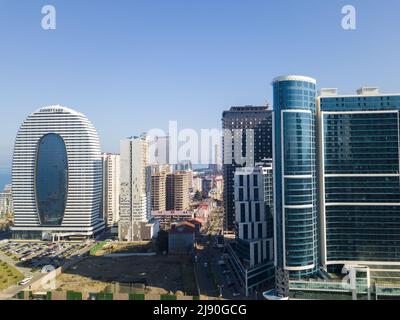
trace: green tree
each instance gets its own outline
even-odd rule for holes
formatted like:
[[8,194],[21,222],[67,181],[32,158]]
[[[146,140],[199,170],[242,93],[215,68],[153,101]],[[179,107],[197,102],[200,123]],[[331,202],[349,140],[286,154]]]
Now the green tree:
[[158,234],[158,236],[156,241],[157,247],[160,252],[168,251],[168,232],[164,230],[160,230],[160,231]]
[[195,196],[194,194],[194,199],[198,201],[201,201],[203,199],[203,195],[202,194],[200,191],[196,191]]

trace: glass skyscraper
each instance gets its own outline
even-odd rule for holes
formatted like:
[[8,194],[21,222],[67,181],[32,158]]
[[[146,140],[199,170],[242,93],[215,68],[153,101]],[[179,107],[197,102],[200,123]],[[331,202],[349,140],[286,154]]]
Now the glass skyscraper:
[[400,159],[399,155],[400,143],[399,133],[400,129],[400,94],[380,94],[377,88],[362,88],[354,95],[338,95],[336,89],[323,89],[318,100],[320,107],[320,128],[321,146],[320,150],[321,194],[321,206],[322,264],[329,269],[345,264],[362,264],[379,266],[392,265],[400,265]]
[[300,278],[314,275],[318,269],[318,238],[317,199],[316,130],[316,83],[314,79],[302,76],[282,76],[273,80],[274,107],[273,128],[274,136],[273,154],[274,164],[274,192],[275,258],[276,268],[288,271],[291,278]]

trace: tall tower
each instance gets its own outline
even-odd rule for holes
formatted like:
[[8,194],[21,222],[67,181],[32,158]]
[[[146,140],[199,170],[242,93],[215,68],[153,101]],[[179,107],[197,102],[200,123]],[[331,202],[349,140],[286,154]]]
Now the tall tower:
[[278,269],[288,271],[291,278],[298,278],[315,274],[318,268],[317,199],[316,132],[316,80],[302,76],[282,76],[273,80],[274,108],[274,205],[275,247],[275,263]]
[[153,173],[151,177],[151,191],[152,207],[152,211],[165,211],[166,209],[166,182],[167,176],[165,172],[160,172],[158,173]]
[[188,181],[189,175],[187,171],[179,171],[168,175],[167,178],[167,186],[166,190],[167,198],[166,204],[167,210],[185,211],[189,209],[189,188]]
[[151,169],[149,165],[149,143],[146,137],[141,136],[122,140],[120,144],[121,170],[120,181],[121,185],[120,194],[120,211],[119,234],[120,240],[133,241],[150,239],[154,235],[151,230],[149,232],[144,230],[153,227],[148,223],[151,219]]
[[119,220],[119,207],[120,185],[120,155],[116,154],[102,154],[103,164],[103,210],[104,220],[109,227],[115,225]]
[[28,117],[21,126],[16,138],[13,159],[12,188],[15,212],[14,217],[13,237],[20,239],[39,239],[51,237],[90,237],[104,228],[101,211],[102,193],[102,165],[99,138],[93,125],[83,114],[62,106],[50,106],[39,109]]
[[261,161],[265,158],[272,158],[272,111],[268,109],[268,106],[245,106],[241,107],[233,107],[228,111],[224,111],[222,116],[223,144],[222,148],[223,152],[224,199],[225,215],[225,229],[232,231],[236,229],[235,216],[234,183],[235,172],[236,168],[248,166],[252,167],[256,163]]
[[316,103],[320,106],[320,119],[319,134],[321,142],[319,167],[321,196],[321,265],[331,271],[340,271],[343,264],[369,266],[371,271],[397,269],[400,265],[400,94],[385,94],[373,87],[363,87],[354,94],[339,94],[336,88],[322,89]]

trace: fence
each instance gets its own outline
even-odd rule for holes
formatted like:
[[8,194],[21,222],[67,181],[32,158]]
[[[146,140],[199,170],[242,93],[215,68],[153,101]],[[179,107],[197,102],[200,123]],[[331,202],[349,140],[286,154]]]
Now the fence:
[[72,291],[49,291],[44,293],[40,292],[36,293],[32,291],[22,291],[13,298],[16,300],[111,300],[126,300],[135,301],[141,300],[172,301],[187,301],[210,300],[215,300],[210,298],[200,296],[186,296],[151,294],[123,294],[101,293],[76,292]]

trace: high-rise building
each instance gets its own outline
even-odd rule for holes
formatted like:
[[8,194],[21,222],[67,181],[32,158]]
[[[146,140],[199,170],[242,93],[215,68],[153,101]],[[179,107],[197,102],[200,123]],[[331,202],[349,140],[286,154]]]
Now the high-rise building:
[[152,207],[152,211],[165,211],[167,207],[166,206],[166,190],[167,176],[165,172],[160,172],[156,173],[153,173],[151,177],[151,193]]
[[272,159],[266,159],[263,163],[258,163],[253,167],[249,167],[237,168],[235,174],[234,191],[237,228],[237,234],[234,248],[233,261],[238,273],[242,279],[247,295],[252,291],[269,283],[271,286],[274,282],[275,270],[274,264],[273,223],[273,172]]
[[188,173],[185,171],[178,171],[167,175],[167,187],[166,191],[167,199],[167,210],[184,211],[189,210],[189,198],[188,177]]
[[202,193],[202,177],[198,176],[195,176],[193,179],[193,193],[197,193],[198,192]]
[[10,185],[6,185],[4,189],[0,194],[0,218],[6,218],[7,216],[8,215],[13,214],[13,205],[12,190],[12,186]]
[[120,141],[120,157],[121,169],[120,181],[121,185],[120,190],[120,210],[119,233],[119,239],[123,241],[132,241],[149,240],[158,234],[158,222],[151,219],[151,168],[149,165],[149,143],[146,136],[134,137]]
[[336,89],[322,89],[318,102],[320,109],[320,124],[319,128],[320,144],[320,174],[321,253],[321,265],[328,269],[342,268],[343,264],[370,266],[371,270],[376,269],[384,269],[390,266],[400,266],[400,117],[400,94],[381,94],[378,89],[369,87],[358,90],[356,95],[339,95]]
[[276,245],[275,260],[277,268],[289,271],[291,278],[297,278],[314,275],[317,271],[319,266],[318,255],[318,227],[317,202],[318,198],[317,187],[316,119],[316,79],[300,76],[282,76],[273,80],[274,112],[274,181],[275,241]]
[[272,158],[272,111],[265,107],[246,106],[242,107],[233,107],[228,111],[224,111],[222,116],[223,140],[223,164],[224,186],[225,229],[231,230],[235,230],[235,212],[234,189],[234,176],[236,168],[248,166],[252,167],[258,162],[265,158]]
[[102,155],[103,165],[103,216],[104,220],[108,227],[114,226],[118,223],[119,219],[119,207],[120,185],[120,154],[109,154],[107,153]]
[[203,197],[207,198],[208,197],[210,192],[214,187],[214,181],[212,177],[204,177],[202,180],[202,189]]
[[90,237],[104,228],[101,211],[102,195],[102,165],[99,139],[95,128],[84,115],[73,110],[60,106],[50,106],[39,109],[29,116],[21,126],[16,138],[13,158],[12,189],[14,205],[14,218],[13,237],[20,239],[36,239],[60,237]]

